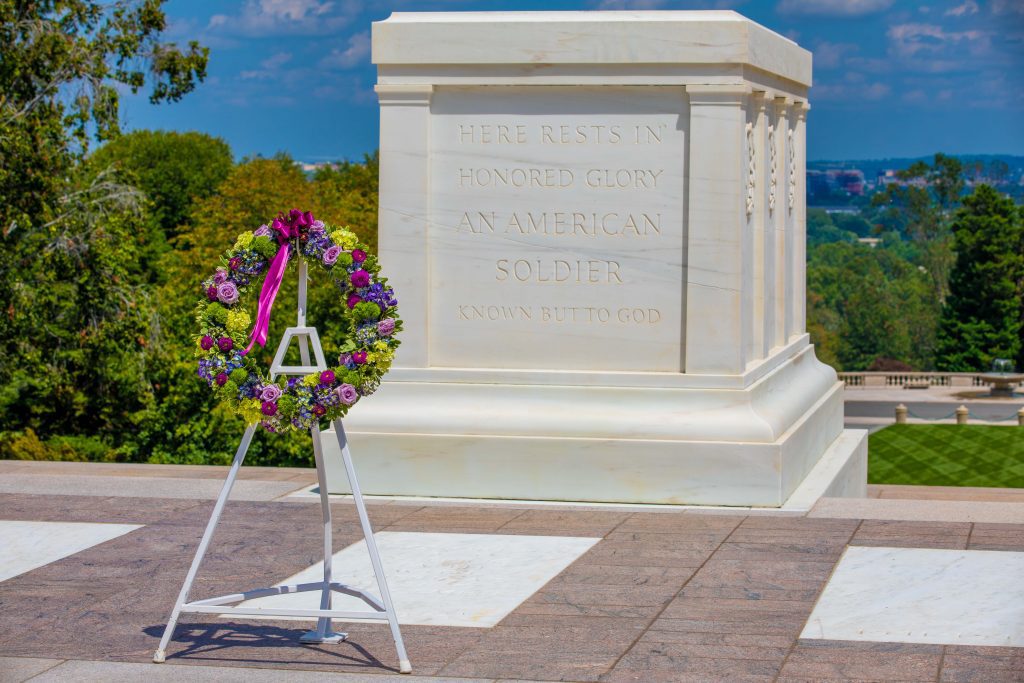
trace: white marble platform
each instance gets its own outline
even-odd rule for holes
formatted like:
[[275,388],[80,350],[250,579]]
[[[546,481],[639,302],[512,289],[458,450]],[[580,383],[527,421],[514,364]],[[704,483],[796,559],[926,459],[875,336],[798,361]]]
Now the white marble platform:
[[140,528],[140,525],[95,523],[20,521],[0,520],[0,581],[6,580],[95,546]]
[[[401,624],[483,627],[493,626],[598,542],[600,538],[509,535],[397,532],[380,532],[375,535],[389,586]],[[334,554],[332,565],[335,580],[380,596],[363,540]],[[320,596],[318,591],[267,597],[246,601],[240,604],[250,607],[318,609]],[[277,585],[321,581],[322,562],[311,566]],[[342,610],[366,610],[365,602],[350,596],[335,594],[332,608]]]
[[1024,647],[1024,552],[868,547],[850,546],[844,553],[800,637],[810,639],[1017,647]]

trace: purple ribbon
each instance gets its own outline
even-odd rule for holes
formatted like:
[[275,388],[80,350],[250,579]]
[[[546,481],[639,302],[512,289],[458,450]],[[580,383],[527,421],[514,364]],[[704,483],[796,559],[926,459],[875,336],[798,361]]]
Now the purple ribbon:
[[274,219],[271,227],[275,231],[280,247],[270,265],[260,293],[256,321],[250,336],[250,342],[241,355],[248,354],[255,344],[265,347],[269,328],[272,307],[283,280],[290,254],[290,239],[300,236],[300,228],[307,228],[312,225],[314,219],[311,213],[292,209],[287,219],[282,215]]

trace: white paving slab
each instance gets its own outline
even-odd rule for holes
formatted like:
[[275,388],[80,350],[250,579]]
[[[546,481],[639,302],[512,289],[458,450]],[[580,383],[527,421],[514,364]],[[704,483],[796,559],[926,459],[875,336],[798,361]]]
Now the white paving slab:
[[138,529],[141,525],[95,523],[20,521],[0,520],[0,581],[6,580]]
[[800,637],[814,639],[990,646],[1024,646],[1024,552],[868,547],[850,546],[844,553]]
[[[600,540],[595,538],[512,535],[396,532],[380,532],[375,535],[399,620],[401,624],[483,627],[493,626]],[[334,554],[332,564],[335,580],[379,596],[364,540]],[[319,608],[319,592],[273,596],[246,601],[245,606],[314,609]],[[317,563],[277,585],[321,581],[322,563]],[[335,594],[332,608],[342,610],[366,610],[365,603],[350,596]]]

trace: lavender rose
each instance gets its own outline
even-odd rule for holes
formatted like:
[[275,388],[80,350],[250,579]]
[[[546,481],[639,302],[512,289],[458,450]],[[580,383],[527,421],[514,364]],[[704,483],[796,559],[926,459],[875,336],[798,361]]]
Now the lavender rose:
[[263,224],[253,233],[254,237],[267,236],[271,236],[271,231],[269,225]]
[[395,320],[392,318],[386,318],[378,322],[377,327],[377,331],[381,336],[388,337],[392,335],[395,329]]
[[352,405],[358,398],[358,394],[354,386],[350,384],[344,383],[335,389],[335,392],[341,402],[346,405]]
[[366,287],[369,283],[370,277],[367,271],[360,269],[351,274],[351,283],[356,287]]
[[339,364],[343,366],[348,366],[348,364],[352,362],[352,357],[351,353],[341,353],[339,356]]
[[230,281],[226,281],[218,285],[217,292],[218,299],[223,303],[230,305],[236,303],[239,299],[239,293],[235,284]]
[[342,250],[339,246],[335,245],[324,251],[322,259],[325,264],[329,266],[334,265],[338,258]]
[[213,281],[215,285],[219,285],[227,281],[228,277],[227,271],[223,268],[217,268],[214,275]]
[[266,402],[274,402],[283,394],[282,390],[275,384],[269,384],[263,388],[259,395],[260,399]]

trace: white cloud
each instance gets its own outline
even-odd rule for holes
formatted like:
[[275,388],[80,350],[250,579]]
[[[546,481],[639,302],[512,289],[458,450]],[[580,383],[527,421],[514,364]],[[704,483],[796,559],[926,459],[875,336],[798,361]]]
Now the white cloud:
[[966,0],[962,4],[952,8],[945,12],[943,16],[968,16],[978,13],[979,7],[977,3],[973,0]]
[[813,53],[814,65],[823,68],[834,68],[841,65],[843,56],[847,54],[858,50],[858,45],[850,43],[833,43],[826,41],[819,41],[815,46]]
[[948,32],[938,25],[914,23],[892,25],[887,32],[890,43],[890,53],[898,57],[911,58],[921,53],[938,53],[944,50],[947,46],[967,42],[973,53],[977,54],[985,51],[990,44],[986,32],[975,30],[956,32]]
[[276,69],[292,60],[292,54],[284,52],[279,52],[262,61],[261,64],[265,69]]
[[313,35],[333,32],[348,24],[363,8],[361,0],[343,0],[339,2],[332,0],[246,0],[239,15],[216,14],[211,17],[206,30],[253,36],[280,35]]
[[1019,0],[993,0],[992,5],[992,12],[997,15],[1012,14],[1017,14],[1024,15],[1024,4]]
[[861,16],[886,10],[893,4],[893,0],[780,0],[775,9],[781,13],[832,16]]
[[816,85],[812,87],[810,94],[811,100],[838,101],[844,101],[851,102],[867,100],[876,101],[887,97],[892,91],[891,87],[884,83],[877,82],[868,84],[847,83],[827,84]]
[[371,46],[369,33],[364,31],[351,36],[345,49],[332,49],[330,53],[319,61],[319,66],[323,68],[329,68],[346,69],[361,65],[369,55]]

